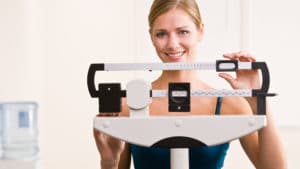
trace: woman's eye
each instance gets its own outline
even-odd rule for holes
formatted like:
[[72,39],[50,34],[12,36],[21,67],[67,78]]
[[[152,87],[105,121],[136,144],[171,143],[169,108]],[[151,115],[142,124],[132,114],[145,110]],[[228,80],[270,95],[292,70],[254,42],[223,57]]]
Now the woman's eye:
[[182,30],[180,31],[179,32],[180,35],[185,35],[189,34],[189,31],[185,30]]
[[159,32],[155,34],[156,37],[161,38],[165,36],[167,34],[164,32]]

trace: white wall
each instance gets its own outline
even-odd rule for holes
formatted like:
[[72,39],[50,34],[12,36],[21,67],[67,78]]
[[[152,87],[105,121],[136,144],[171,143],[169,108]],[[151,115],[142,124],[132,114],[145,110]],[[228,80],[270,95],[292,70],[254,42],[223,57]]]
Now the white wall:
[[[43,12],[45,19],[43,24],[44,28],[45,58],[45,84],[46,90],[44,116],[42,127],[43,139],[41,143],[43,150],[42,154],[46,168],[99,168],[99,156],[96,150],[92,134],[92,120],[98,111],[96,99],[91,99],[87,90],[86,79],[89,64],[95,62],[105,62],[128,61],[133,54],[133,20],[132,18],[133,4],[120,0],[108,1],[46,1],[42,4]],[[105,79],[102,74],[99,78]],[[114,80],[107,76],[108,80]],[[121,77],[126,78],[126,75]]]
[[[99,157],[92,136],[92,120],[97,112],[97,99],[91,99],[88,93],[86,83],[86,75],[89,64],[95,62],[135,62],[158,61],[154,59],[155,53],[148,36],[147,17],[150,1],[98,0],[88,0],[84,1],[76,0],[46,0],[42,1],[34,0],[12,0],[8,1],[0,0],[0,101],[33,100],[38,101],[40,105],[39,118],[41,157],[45,169],[60,168],[99,168]],[[271,91],[279,93],[277,97],[270,99],[276,120],[282,126],[299,126],[300,113],[297,107],[297,101],[299,81],[296,80],[298,50],[300,34],[298,31],[300,27],[300,13],[297,9],[299,2],[295,0],[277,1],[266,0],[262,1],[252,1],[252,50],[259,60],[265,60],[269,64],[271,72]],[[203,15],[206,30],[206,34],[203,42],[199,47],[201,51],[198,61],[211,61],[220,58],[224,52],[238,51],[241,47],[240,16],[240,0],[212,1],[199,0]],[[293,146],[299,138],[299,128],[294,129],[286,128],[282,130],[291,166],[297,166],[295,158],[297,155]],[[120,81],[125,82],[133,77],[145,76],[150,80],[156,77],[158,73],[150,75],[149,73],[135,73],[121,74],[109,73],[109,75],[97,74],[97,79],[102,81]],[[227,168],[243,168],[250,166],[246,158],[239,163],[235,161],[243,154],[237,143],[234,143],[226,164]],[[221,87],[229,85],[219,79],[212,78],[212,73],[201,74],[204,78]],[[293,140],[289,140],[290,136],[293,136]]]
[[271,91],[277,92],[279,96],[271,99],[272,108],[279,124],[286,125],[295,125],[299,126],[300,112],[298,108],[298,97],[300,92],[297,88],[300,86],[300,82],[297,77],[299,56],[300,53],[299,48],[299,41],[300,35],[299,31],[300,25],[300,13],[297,7],[300,5],[299,1],[294,0],[280,1],[265,0],[263,1],[254,1],[253,6],[254,13],[253,18],[253,49],[257,56],[262,59],[266,58],[266,59],[269,64],[271,75]]
[[1,93],[0,97],[1,101],[6,100],[25,100],[30,99],[39,100],[43,92],[42,88],[43,80],[42,81],[43,72],[42,63],[45,57],[41,55],[42,47],[40,43],[40,33],[41,29],[39,21],[39,13],[36,2],[32,1],[17,1],[19,0],[5,1],[1,0],[0,3],[0,55],[0,61]]

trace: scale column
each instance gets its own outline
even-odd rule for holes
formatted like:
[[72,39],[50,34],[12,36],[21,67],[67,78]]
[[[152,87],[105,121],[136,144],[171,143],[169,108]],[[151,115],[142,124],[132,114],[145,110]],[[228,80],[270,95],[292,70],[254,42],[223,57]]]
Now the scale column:
[[171,169],[189,169],[189,149],[187,148],[171,148],[170,150],[171,158],[170,156],[171,160],[170,158],[171,165]]

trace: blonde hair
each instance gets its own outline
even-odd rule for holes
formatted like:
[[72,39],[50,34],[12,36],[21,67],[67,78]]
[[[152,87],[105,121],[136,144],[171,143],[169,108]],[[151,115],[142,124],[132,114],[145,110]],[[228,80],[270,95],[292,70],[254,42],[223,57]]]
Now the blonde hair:
[[197,28],[201,28],[202,26],[202,21],[199,9],[197,3],[194,1],[196,0],[154,0],[151,7],[150,12],[148,16],[148,21],[150,29],[151,30],[155,21],[157,17],[164,13],[165,13],[174,8],[183,10],[184,11],[191,17]]

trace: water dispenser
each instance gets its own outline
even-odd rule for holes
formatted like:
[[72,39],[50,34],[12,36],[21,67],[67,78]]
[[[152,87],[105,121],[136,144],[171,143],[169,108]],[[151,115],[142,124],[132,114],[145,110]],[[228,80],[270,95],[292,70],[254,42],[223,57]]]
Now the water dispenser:
[[38,149],[38,136],[37,115],[37,111],[38,105],[34,102],[16,102],[12,103],[1,103],[2,111],[2,134],[3,156],[4,159],[22,159],[20,160],[28,159],[30,160],[38,158],[39,147]]
[[0,159],[2,159],[3,155],[3,120],[2,107],[0,103]]

